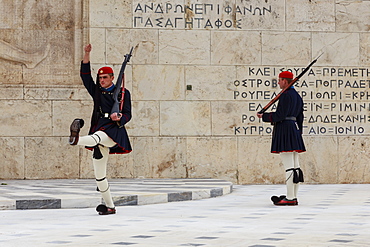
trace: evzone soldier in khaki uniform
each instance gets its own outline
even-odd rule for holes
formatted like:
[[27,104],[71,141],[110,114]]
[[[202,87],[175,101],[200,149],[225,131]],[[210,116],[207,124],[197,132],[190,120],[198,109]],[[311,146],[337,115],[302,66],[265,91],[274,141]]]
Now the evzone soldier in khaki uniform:
[[124,97],[123,106],[119,113],[111,113],[112,108],[114,103],[113,94],[115,87],[113,83],[114,76],[112,68],[108,67],[103,67],[98,70],[97,78],[95,83],[91,75],[90,58],[90,53],[92,49],[91,43],[84,47],[85,54],[81,64],[80,75],[84,85],[94,102],[94,106],[89,133],[87,136],[79,136],[80,129],[84,124],[83,119],[75,119],[70,126],[70,131],[69,144],[74,145],[80,145],[84,146],[88,149],[93,150],[93,162],[94,170],[97,186],[97,190],[100,191],[105,204],[98,205],[97,210],[100,215],[115,214],[116,210],[114,205],[106,175],[108,156],[110,154],[126,154],[132,151],[128,135],[125,128],[125,124],[131,120],[131,103],[130,92],[125,88],[120,97]]
[[279,81],[278,83],[281,89],[288,89],[280,96],[276,111],[276,112],[257,113],[257,116],[265,122],[269,122],[273,123],[274,127],[272,138],[271,152],[279,154],[285,169],[286,175],[286,179],[287,195],[276,196],[272,196],[271,200],[273,201],[274,205],[298,205],[297,195],[300,182],[303,182],[303,174],[300,168],[298,154],[306,151],[302,136],[303,114],[303,101],[293,86],[287,88],[289,84],[293,79],[293,74],[288,71],[284,71],[279,74]]

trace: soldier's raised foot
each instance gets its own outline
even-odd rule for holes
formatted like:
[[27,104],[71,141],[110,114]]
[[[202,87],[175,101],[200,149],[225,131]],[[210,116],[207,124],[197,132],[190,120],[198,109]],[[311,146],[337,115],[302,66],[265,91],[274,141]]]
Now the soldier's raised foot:
[[69,144],[72,145],[77,145],[78,142],[80,129],[84,126],[84,120],[82,119],[74,119],[70,127],[70,131]]

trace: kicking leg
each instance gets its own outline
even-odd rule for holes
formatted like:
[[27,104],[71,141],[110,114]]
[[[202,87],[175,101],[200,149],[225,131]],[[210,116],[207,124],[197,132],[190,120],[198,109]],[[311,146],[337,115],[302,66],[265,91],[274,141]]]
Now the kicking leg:
[[84,120],[82,119],[75,119],[72,123],[70,127],[70,131],[69,144],[72,145],[81,145],[91,147],[93,147],[99,144],[101,144],[108,147],[112,147],[117,144],[103,131],[98,131],[91,135],[84,136],[80,137],[79,134],[80,130],[84,125]]
[[72,145],[80,145],[84,146],[93,147],[99,144],[103,145],[107,147],[112,147],[116,145],[116,144],[106,133],[102,131],[98,131],[93,134],[85,136],[79,136],[80,127],[84,126],[80,124],[81,119],[75,119],[72,124],[71,127],[71,134],[69,143]]

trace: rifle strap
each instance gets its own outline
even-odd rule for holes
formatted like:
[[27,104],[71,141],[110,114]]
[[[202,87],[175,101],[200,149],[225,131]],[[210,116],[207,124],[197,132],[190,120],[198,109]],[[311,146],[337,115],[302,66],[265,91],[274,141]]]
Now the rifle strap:
[[122,112],[124,101],[125,92],[125,88],[123,87],[122,86],[120,96],[120,100],[119,111]]

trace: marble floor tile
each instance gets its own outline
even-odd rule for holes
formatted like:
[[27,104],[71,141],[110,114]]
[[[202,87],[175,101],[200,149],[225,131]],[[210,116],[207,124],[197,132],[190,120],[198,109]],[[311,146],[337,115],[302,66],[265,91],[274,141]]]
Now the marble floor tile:
[[284,193],[285,185],[234,185],[232,193],[217,197],[198,200],[179,201],[166,203],[128,206],[118,206],[116,215],[98,216],[93,208],[67,209],[0,210],[0,246],[25,246],[29,247],[82,246],[122,246],[159,247],[182,246],[249,247],[253,246],[264,247],[300,246],[317,247],[338,246],[361,247],[368,246],[370,231],[370,193],[370,184],[337,184],[318,185],[302,184],[299,196],[299,206],[278,207],[273,205],[270,200],[271,195],[279,195]]

